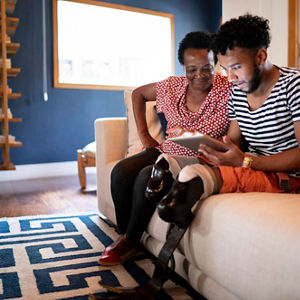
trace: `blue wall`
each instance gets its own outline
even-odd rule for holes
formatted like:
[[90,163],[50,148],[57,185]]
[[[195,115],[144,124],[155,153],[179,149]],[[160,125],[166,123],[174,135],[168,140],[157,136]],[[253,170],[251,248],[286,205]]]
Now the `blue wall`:
[[[67,161],[76,160],[76,150],[82,147],[94,139],[94,119],[101,117],[125,116],[125,110],[122,91],[53,89],[52,36],[52,0],[46,0],[47,36],[48,90],[49,101],[44,103],[43,96],[42,67],[42,0],[19,0],[13,16],[20,17],[20,22],[15,35],[11,40],[22,44],[12,61],[13,66],[22,68],[19,77],[9,80],[9,84],[13,89],[13,91],[22,93],[22,97],[15,101],[9,101],[9,105],[15,117],[23,117],[23,123],[10,123],[10,131],[18,140],[23,142],[23,147],[11,149],[12,161],[16,164],[26,164]],[[215,31],[218,27],[221,14],[221,0],[163,0],[113,0],[108,2],[166,12],[174,14],[175,26],[175,53],[177,53],[179,43],[186,33],[197,30]],[[175,68],[175,75],[183,75],[182,66],[178,63],[176,57]]]

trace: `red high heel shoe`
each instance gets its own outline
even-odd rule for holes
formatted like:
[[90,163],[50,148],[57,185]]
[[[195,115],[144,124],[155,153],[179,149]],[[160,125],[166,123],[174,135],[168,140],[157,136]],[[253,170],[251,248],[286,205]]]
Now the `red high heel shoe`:
[[136,243],[134,243],[127,238],[126,235],[122,235],[118,240],[107,247],[106,248],[103,252],[98,261],[99,264],[105,266],[109,266],[121,264],[130,258],[138,255],[141,254],[141,253],[137,247]]

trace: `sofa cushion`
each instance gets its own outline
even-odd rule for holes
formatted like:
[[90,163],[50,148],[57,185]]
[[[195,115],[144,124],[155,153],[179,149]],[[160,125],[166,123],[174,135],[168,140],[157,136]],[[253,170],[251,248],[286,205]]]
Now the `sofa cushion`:
[[82,151],[86,157],[88,157],[95,158],[96,148],[96,142],[92,142],[90,143],[84,147]]
[[[139,138],[133,112],[131,94],[132,96],[132,91],[126,90],[125,89],[124,94],[125,102],[127,115],[128,135],[128,151],[127,156],[133,155],[143,150],[143,146]],[[156,140],[160,143],[164,140],[164,136],[160,122],[160,121],[154,109],[155,101],[146,102],[146,119],[150,134]]]

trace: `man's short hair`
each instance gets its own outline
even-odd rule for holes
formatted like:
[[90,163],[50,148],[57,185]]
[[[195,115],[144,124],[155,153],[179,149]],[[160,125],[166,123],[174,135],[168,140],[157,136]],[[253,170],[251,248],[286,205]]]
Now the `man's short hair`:
[[186,49],[191,48],[198,49],[202,49],[211,50],[212,36],[211,34],[206,32],[197,31],[195,32],[191,32],[187,34],[179,44],[178,57],[179,62],[183,65],[184,63],[184,53]]
[[270,43],[269,22],[268,20],[260,17],[247,14],[237,18],[233,18],[223,24],[218,30],[215,36],[213,43],[213,49],[216,54],[220,53],[224,56],[227,50],[232,50],[235,46],[243,48],[254,49],[264,48],[267,49]]

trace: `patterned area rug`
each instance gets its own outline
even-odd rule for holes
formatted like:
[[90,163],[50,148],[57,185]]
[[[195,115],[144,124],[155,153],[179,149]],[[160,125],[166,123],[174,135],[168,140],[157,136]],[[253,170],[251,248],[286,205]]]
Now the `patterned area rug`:
[[[98,284],[99,279],[117,286],[134,286],[145,284],[153,273],[154,267],[152,260],[144,254],[136,260],[130,260],[118,266],[110,267],[102,267],[98,265],[97,260],[103,249],[118,237],[117,233],[96,214],[84,214],[75,216],[38,216],[14,218],[0,218],[0,299],[29,299],[33,300],[62,299],[88,299],[89,294],[100,295],[106,291]],[[169,280],[164,286],[168,299],[192,299],[184,288]]]

